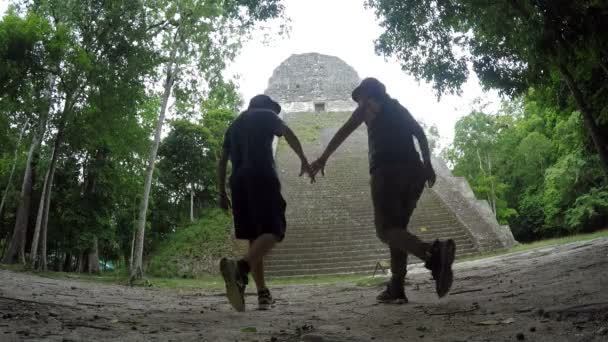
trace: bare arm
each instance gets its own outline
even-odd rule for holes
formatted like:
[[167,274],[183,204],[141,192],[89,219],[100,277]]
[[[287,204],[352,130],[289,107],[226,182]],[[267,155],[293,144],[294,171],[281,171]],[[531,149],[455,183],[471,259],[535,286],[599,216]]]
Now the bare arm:
[[228,209],[230,206],[226,191],[226,181],[227,165],[229,157],[229,151],[224,148],[221,155],[218,166],[218,179],[219,201],[220,207],[223,209]]
[[311,177],[311,181],[314,182],[314,177],[310,171],[310,166],[306,157],[303,151],[303,149],[299,140],[293,131],[285,124],[281,124],[275,134],[279,136],[283,136],[288,144],[300,159],[301,163],[301,167],[300,176],[307,172]]
[[329,158],[338,148],[350,134],[356,130],[364,121],[364,113],[362,108],[358,107],[351,116],[337,132],[331,140],[323,153],[315,163],[319,167],[324,175],[324,167],[326,162]]
[[415,123],[413,134],[416,138],[418,140],[422,155],[423,161],[426,167],[431,165],[431,160],[430,149],[429,147],[427,138],[425,133],[421,126],[417,123]]
[[413,123],[413,134],[418,141],[421,150],[424,166],[429,187],[433,186],[436,180],[436,176],[432,166],[431,159],[430,149],[428,143],[427,137],[422,128],[416,121],[412,119]]

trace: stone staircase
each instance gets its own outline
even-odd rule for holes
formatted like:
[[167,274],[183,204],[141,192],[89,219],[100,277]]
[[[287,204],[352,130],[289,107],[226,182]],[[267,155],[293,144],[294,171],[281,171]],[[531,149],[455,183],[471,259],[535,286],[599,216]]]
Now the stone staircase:
[[[267,258],[265,267],[268,277],[311,276],[329,274],[372,273],[378,261],[389,260],[388,248],[377,239],[373,222],[373,214],[369,183],[367,148],[367,134],[363,126],[344,142],[328,163],[325,177],[319,177],[316,184],[310,185],[307,178],[299,178],[299,159],[282,141],[277,148],[277,169],[283,185],[283,194],[287,202],[287,218],[288,226],[285,240]],[[425,189],[409,225],[409,230],[424,240],[431,241],[438,238],[455,240],[459,257],[477,253],[479,248],[471,233],[433,189]],[[322,151],[339,126],[348,116],[331,113],[335,118],[335,123],[330,125],[326,122],[319,126],[314,117],[321,114],[293,114],[285,120],[297,134],[302,133],[301,139],[309,159],[315,159]],[[421,261],[411,256],[409,263]],[[318,134],[310,134],[311,126]]]

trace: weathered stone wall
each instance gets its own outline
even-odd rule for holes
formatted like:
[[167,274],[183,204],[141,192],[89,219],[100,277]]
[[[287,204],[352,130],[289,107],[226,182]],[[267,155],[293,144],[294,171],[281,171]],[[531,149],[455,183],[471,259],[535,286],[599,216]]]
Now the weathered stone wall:
[[[265,93],[280,103],[289,112],[314,111],[314,107],[306,107],[316,102],[351,101],[351,93],[361,80],[353,68],[337,57],[315,53],[294,54],[277,67],[269,80],[268,87]],[[289,106],[295,107],[288,110]]]
[[[369,182],[366,129],[361,127],[351,135],[329,160],[325,177],[319,177],[317,184],[311,185],[306,177],[298,178],[299,160],[283,141],[279,146],[277,156],[277,167],[283,186],[283,194],[286,199],[288,228],[285,241],[274,250],[266,262],[269,276],[291,276],[304,275],[372,272],[377,262],[388,259],[388,250],[377,238],[375,232]],[[476,200],[467,184],[463,185],[438,161],[438,181],[433,189],[425,189],[411,220],[408,229],[424,240],[452,238],[456,241],[458,256],[471,255],[483,250],[510,246],[496,232],[511,232],[495,224],[491,225],[486,222],[489,218],[474,211],[473,204]],[[284,119],[300,138],[307,155],[312,159],[319,155],[338,128],[350,116],[349,112],[317,114],[313,113],[284,114]],[[456,194],[455,186],[461,186],[466,196]],[[461,202],[459,207],[454,208],[453,202]],[[410,257],[410,262],[420,261]]]
[[501,248],[508,248],[513,246],[517,243],[513,236],[509,227],[500,225],[497,221],[486,200],[480,200],[476,199],[467,181],[462,177],[454,177],[443,161],[434,157],[433,161],[434,167],[437,174],[437,181],[433,190],[458,218],[467,228],[473,236],[480,251],[486,251]]
[[[320,101],[317,103],[323,103],[325,107],[325,112],[350,112],[354,111],[357,105],[354,101],[350,100],[334,100],[332,101]],[[289,102],[281,103],[282,108],[282,112],[287,113],[310,113],[315,112],[315,102],[311,101],[309,102]]]
[[[310,185],[307,179],[298,177],[301,162],[285,144],[274,144],[276,161],[286,200],[288,229],[285,241],[274,250],[267,260],[267,273],[271,276],[289,276],[372,272],[377,262],[388,259],[388,249],[376,238],[369,184],[367,132],[362,126],[348,138],[330,160],[325,177],[319,177],[317,184]],[[307,155],[311,160],[319,156],[337,130],[346,120],[356,106],[350,95],[360,80],[354,69],[336,57],[312,53],[291,56],[274,71],[266,93],[279,102],[283,109],[281,116],[300,138]],[[516,243],[509,228],[498,224],[487,202],[477,199],[464,178],[454,177],[442,161],[434,160],[438,181],[432,189],[425,189],[410,222],[408,229],[424,240],[453,238],[457,246],[457,256],[469,255],[487,250],[510,247]],[[324,103],[324,112],[315,113],[315,103]]]

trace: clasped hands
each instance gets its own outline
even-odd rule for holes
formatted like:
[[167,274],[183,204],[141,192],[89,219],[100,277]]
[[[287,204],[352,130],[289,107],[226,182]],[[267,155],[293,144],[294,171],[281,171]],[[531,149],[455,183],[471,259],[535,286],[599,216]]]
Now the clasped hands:
[[321,171],[321,173],[324,177],[324,171],[325,167],[326,159],[322,157],[320,157],[312,163],[308,163],[307,159],[302,159],[301,164],[300,176],[307,174],[310,179],[311,184],[316,182],[315,178],[319,171]]
[[[311,184],[316,182],[315,177],[320,171],[322,176],[325,176],[325,167],[327,159],[324,156],[320,157],[312,163],[308,163],[308,161],[304,158],[301,165],[300,176],[306,174],[310,177]],[[428,164],[425,163],[423,171],[425,179],[430,189],[435,183],[436,179],[436,175],[434,170],[430,163]]]

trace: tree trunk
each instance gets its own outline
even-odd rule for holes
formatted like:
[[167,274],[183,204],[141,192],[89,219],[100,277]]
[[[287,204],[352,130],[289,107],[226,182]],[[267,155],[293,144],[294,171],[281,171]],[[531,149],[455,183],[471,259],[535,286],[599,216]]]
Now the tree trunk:
[[4,252],[5,254],[7,248],[7,244],[9,243],[10,236],[10,232],[7,232],[4,238],[5,243],[2,243],[2,252],[1,250],[0,255],[4,255]]
[[559,67],[560,71],[570,90],[582,115],[584,123],[593,141],[599,156],[604,173],[608,176],[608,143],[604,137],[603,137],[599,128],[588,105],[585,100],[582,92],[568,69],[564,64],[560,64]]
[[190,222],[193,223],[194,221],[194,191],[193,186],[191,183],[190,194]]
[[129,261],[129,269],[130,271],[133,267],[134,261],[134,248],[136,235],[136,231],[134,230],[133,230],[131,247],[131,251]]
[[88,272],[97,274],[100,273],[99,260],[98,242],[98,238],[94,236],[93,243],[93,247],[89,249],[88,253],[87,254],[88,268]]
[[3,263],[11,264],[19,262],[25,265],[25,250],[26,236],[29,219],[29,215],[31,203],[31,196],[33,184],[32,175],[32,166],[35,153],[40,143],[39,136],[35,135],[32,140],[32,143],[29,151],[24,174],[16,220],[12,236],[8,245],[8,249],[4,255]]
[[492,174],[492,168],[491,159],[488,155],[488,170],[490,178],[491,192],[492,200],[491,204],[492,206],[492,210],[495,216],[496,218],[497,216],[497,212],[496,205],[497,197],[495,192],[494,181]]
[[51,156],[50,164],[45,177],[42,194],[39,205],[35,228],[30,254],[31,263],[33,267],[37,259],[38,251],[38,246],[41,240],[42,247],[41,256],[40,269],[45,270],[47,269],[46,260],[47,231],[50,201],[56,165],[60,147],[63,140],[67,106],[63,112],[59,128],[55,140]]
[[51,74],[48,80],[48,88],[44,90],[43,96],[45,107],[40,113],[40,120],[38,130],[33,136],[26,163],[20,196],[15,225],[8,249],[3,258],[3,262],[11,264],[18,262],[25,264],[25,246],[31,206],[31,196],[33,185],[33,181],[32,177],[34,156],[42,141],[46,130],[47,120],[52,104],[52,92],[55,86],[56,76]]
[[29,121],[24,124],[21,130],[15,149],[13,161],[7,184],[0,203],[0,219],[2,216],[3,210],[5,205],[6,199],[11,186],[18,159],[19,149],[23,137],[28,125],[29,125]]
[[38,245],[39,241],[40,229],[42,224],[44,213],[44,206],[46,202],[46,193],[48,181],[50,174],[50,168],[46,173],[44,178],[43,189],[41,195],[37,216],[31,247],[29,256],[30,260],[30,264],[33,269],[36,265],[38,257]]
[[51,173],[49,179],[49,186],[46,193],[46,200],[44,206],[43,219],[41,232],[42,230],[41,241],[42,239],[41,248],[41,262],[40,267],[42,271],[47,271],[47,242],[48,222],[52,191],[52,185],[55,172],[55,168],[54,165],[50,171]]
[[72,256],[68,251],[65,256],[65,259],[62,267],[62,271],[67,272],[71,272],[72,268]]
[[130,272],[130,283],[136,279],[141,279],[143,276],[143,254],[146,219],[147,212],[153,174],[164,121],[168,102],[174,81],[174,67],[178,44],[175,40],[168,64],[166,78],[164,85],[164,91],[160,111],[155,130],[155,138],[150,150],[146,171],[143,196],[140,205],[136,232],[137,234],[135,241],[134,258]]
[[88,271],[87,267],[88,265],[88,254],[85,250],[85,252],[80,252],[78,256],[77,268],[77,272],[80,273],[84,273]]
[[56,248],[54,253],[53,255],[55,256],[53,266],[53,271],[59,271],[60,268],[63,260],[61,257],[62,255],[59,248]]

